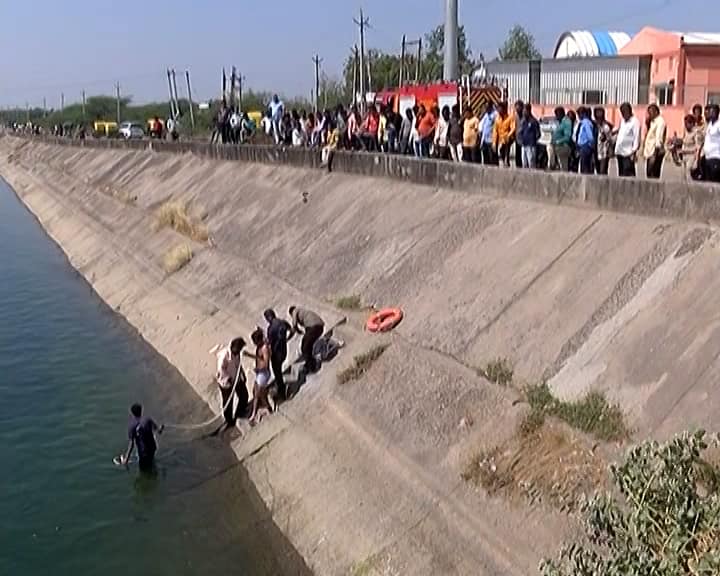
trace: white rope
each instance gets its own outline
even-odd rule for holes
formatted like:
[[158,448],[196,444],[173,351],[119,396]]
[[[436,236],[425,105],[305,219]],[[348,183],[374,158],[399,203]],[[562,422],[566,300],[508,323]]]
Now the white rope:
[[[206,427],[220,419],[224,414],[230,403],[234,401],[235,397],[235,393],[239,380],[239,376],[242,371],[242,361],[240,359],[235,379],[231,393],[224,405],[221,408],[220,412],[207,421],[197,424],[186,425],[178,424],[164,424],[165,428],[170,428],[172,429],[189,431],[201,429]],[[213,350],[217,350],[217,346],[216,348]]]

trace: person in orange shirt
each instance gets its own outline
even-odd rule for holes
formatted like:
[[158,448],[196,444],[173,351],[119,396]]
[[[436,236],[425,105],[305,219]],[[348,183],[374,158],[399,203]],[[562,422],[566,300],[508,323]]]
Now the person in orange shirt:
[[501,102],[498,106],[498,115],[493,130],[493,146],[496,150],[497,156],[508,168],[510,165],[510,150],[512,143],[512,139],[515,133],[516,125],[514,116],[508,113],[508,106],[507,102]]
[[468,106],[464,111],[463,136],[463,148],[462,159],[466,162],[477,162],[478,158],[478,149],[480,125],[480,121]]
[[418,137],[420,141],[420,153],[421,157],[429,157],[430,147],[436,130],[437,118],[432,109],[429,113],[421,103],[418,116],[419,120],[418,125]]

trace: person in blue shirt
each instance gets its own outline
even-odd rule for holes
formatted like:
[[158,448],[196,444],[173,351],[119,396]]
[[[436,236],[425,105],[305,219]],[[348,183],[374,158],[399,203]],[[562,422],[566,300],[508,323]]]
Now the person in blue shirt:
[[497,115],[491,102],[487,104],[486,110],[480,122],[480,145],[483,165],[496,165],[498,164],[493,145],[493,130]]
[[129,443],[126,453],[119,457],[118,462],[121,466],[129,463],[134,447],[137,447],[139,462],[139,469],[144,472],[152,471],[154,464],[154,457],[157,450],[157,444],[155,438],[155,432],[162,434],[164,426],[159,426],[150,418],[142,417],[142,406],[136,403],[131,406],[130,411],[130,417],[128,425],[128,437]]
[[579,159],[581,174],[593,174],[593,161],[595,153],[596,143],[594,124],[590,118],[590,109],[581,106],[577,111],[579,124],[577,132],[577,139],[576,143]]
[[551,136],[551,144],[548,151],[549,162],[548,163],[550,170],[568,171],[569,163],[571,152],[573,126],[571,120],[566,114],[564,108],[561,106],[556,108],[554,112],[557,124]]
[[522,149],[522,167],[534,169],[536,165],[537,145],[541,135],[539,123],[532,113],[532,108],[530,102],[524,105],[522,118],[518,132],[518,143]]

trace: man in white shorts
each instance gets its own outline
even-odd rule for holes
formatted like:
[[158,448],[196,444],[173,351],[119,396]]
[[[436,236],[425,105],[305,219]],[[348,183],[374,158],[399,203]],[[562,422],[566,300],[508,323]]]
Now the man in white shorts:
[[246,353],[247,356],[255,359],[255,380],[253,394],[253,409],[250,421],[250,425],[255,425],[259,420],[258,415],[259,411],[266,407],[269,413],[273,411],[268,399],[268,394],[271,380],[270,363],[270,347],[261,328],[257,328],[253,333],[251,338],[256,347],[255,354]]

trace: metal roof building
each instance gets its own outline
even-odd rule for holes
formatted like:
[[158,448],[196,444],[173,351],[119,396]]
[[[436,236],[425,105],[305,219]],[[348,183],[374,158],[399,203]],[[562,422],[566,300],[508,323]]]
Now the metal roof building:
[[608,56],[615,56],[631,39],[629,35],[623,32],[591,31],[569,31],[562,34],[558,40],[555,48],[553,57],[557,59]]

